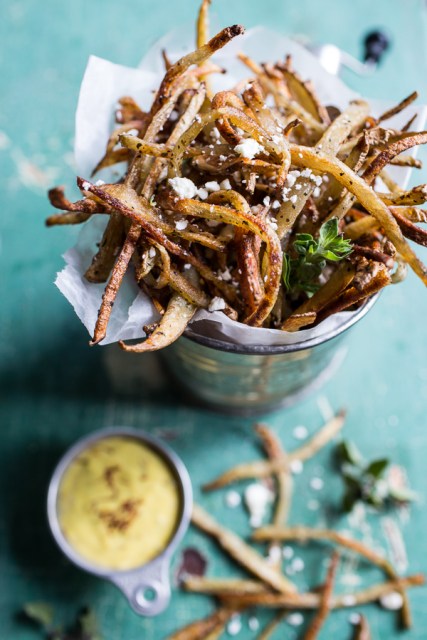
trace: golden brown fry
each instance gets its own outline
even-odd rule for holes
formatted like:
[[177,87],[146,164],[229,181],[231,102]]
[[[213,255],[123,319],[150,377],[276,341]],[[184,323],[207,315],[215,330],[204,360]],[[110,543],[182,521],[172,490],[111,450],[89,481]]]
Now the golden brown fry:
[[[321,598],[320,594],[312,592],[298,593],[274,593],[266,591],[262,593],[255,593],[241,594],[233,596],[228,594],[219,597],[221,602],[227,606],[237,608],[260,606],[269,608],[304,609],[318,609]],[[332,597],[331,609],[347,608],[366,604],[378,601],[384,595],[416,586],[423,586],[425,582],[424,574],[415,574],[402,578],[398,578],[374,585],[353,593],[352,605],[349,605],[346,595],[336,595]]]
[[187,625],[183,628],[169,636],[167,640],[206,640],[209,634],[213,632],[218,626],[227,622],[233,614],[233,610],[225,607],[220,607],[207,617],[201,620],[198,620]]
[[85,272],[85,278],[90,282],[99,283],[106,282],[112,270],[118,254],[122,245],[124,237],[124,226],[122,217],[114,211],[110,216],[97,252],[94,256],[91,264]]
[[268,590],[263,582],[251,580],[222,578],[214,578],[194,576],[189,576],[184,579],[182,584],[184,589],[191,592],[215,596],[220,595],[228,595],[254,593],[262,593]]
[[297,588],[283,575],[270,565],[266,561],[263,557],[234,533],[219,524],[207,513],[197,505],[193,505],[192,523],[205,533],[213,537],[220,546],[236,561],[249,572],[255,575],[266,584],[278,591],[284,593],[295,593]]
[[316,640],[331,610],[333,590],[339,562],[339,553],[335,551],[332,555],[324,586],[321,593],[319,607],[306,632],[303,640]]
[[70,225],[79,224],[86,222],[92,215],[91,213],[87,213],[80,211],[72,211],[59,214],[55,214],[48,217],[45,222],[46,226]]
[[411,205],[419,205],[425,203],[427,200],[427,185],[423,184],[412,188],[408,191],[404,191],[392,193],[377,193],[377,194],[385,204],[397,206]]
[[209,7],[211,3],[211,0],[202,0],[199,11],[198,15],[197,24],[197,28],[196,45],[199,50],[202,47],[208,42],[209,38]]
[[192,304],[178,294],[174,294],[169,301],[167,309],[158,326],[154,331],[145,341],[135,344],[129,344],[119,340],[119,345],[123,350],[128,352],[139,353],[159,350],[167,346],[179,338],[183,333],[194,314],[197,308]]
[[342,409],[318,431],[308,442],[298,449],[287,453],[285,457],[274,460],[261,460],[238,465],[222,474],[214,480],[203,485],[203,490],[208,491],[220,488],[239,480],[250,478],[264,478],[272,475],[282,469],[286,469],[289,463],[295,460],[299,460],[304,461],[312,457],[332,439],[337,435],[344,425],[345,421],[346,412]]
[[335,158],[329,158],[320,153],[316,154],[311,148],[296,145],[291,145],[292,162],[298,166],[309,166],[313,169],[330,173],[353,194],[369,213],[376,218],[384,229],[388,238],[394,245],[396,249],[413,269],[423,282],[427,286],[427,268],[419,259],[404,238],[399,227],[391,214],[375,193],[363,179],[353,172],[343,163]]
[[413,102],[418,98],[418,94],[415,90],[415,92],[411,93],[408,97],[404,99],[394,107],[385,111],[382,115],[381,114],[377,120],[378,124],[379,123],[392,117],[396,115],[402,111]]
[[312,325],[316,320],[317,314],[313,311],[302,312],[295,311],[292,315],[287,318],[281,327],[282,330],[290,332],[294,332],[309,325]]

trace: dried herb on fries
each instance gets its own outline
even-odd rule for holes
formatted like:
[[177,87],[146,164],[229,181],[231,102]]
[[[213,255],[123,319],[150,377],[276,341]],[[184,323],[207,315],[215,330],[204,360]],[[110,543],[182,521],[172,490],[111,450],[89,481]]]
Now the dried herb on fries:
[[48,226],[85,223],[95,213],[109,218],[99,248],[85,274],[88,281],[106,285],[91,345],[104,340],[114,303],[126,273],[131,270],[139,286],[151,299],[161,318],[145,342],[135,345],[119,344],[126,351],[142,352],[162,349],[180,336],[198,309],[221,310],[231,318],[251,326],[293,331],[312,326],[343,309],[353,309],[382,288],[403,279],[408,264],[427,285],[427,270],[406,240],[427,246],[427,232],[417,225],[427,221],[426,212],[418,208],[427,201],[427,186],[422,184],[408,191],[401,190],[387,175],[387,166],[420,168],[421,164],[405,152],[427,141],[427,132],[411,132],[412,119],[400,130],[385,128],[388,120],[416,100],[416,92],[376,119],[370,114],[368,103],[357,99],[341,112],[321,104],[310,82],[303,81],[293,68],[291,57],[261,65],[242,53],[239,57],[251,73],[247,81],[213,95],[209,85],[210,75],[225,71],[209,60],[216,52],[245,31],[239,24],[226,28],[209,40],[208,15],[210,0],[203,0],[197,21],[197,49],[174,63],[163,53],[166,71],[149,111],[144,112],[130,96],[121,98],[116,114],[117,126],[107,143],[106,151],[93,172],[124,162],[128,165],[123,176],[116,184],[100,184],[78,178],[82,199],[72,204],[59,187],[50,191],[51,204],[64,212],[47,218]]

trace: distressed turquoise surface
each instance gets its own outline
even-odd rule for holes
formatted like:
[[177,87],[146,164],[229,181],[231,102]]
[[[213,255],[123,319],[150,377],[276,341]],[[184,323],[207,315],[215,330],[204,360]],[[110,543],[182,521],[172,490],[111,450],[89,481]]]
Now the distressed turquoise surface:
[[[171,3],[148,0],[109,1],[10,0],[2,3],[0,30],[0,72],[2,96],[0,109],[1,235],[0,306],[0,413],[1,437],[0,456],[1,492],[0,638],[27,640],[39,637],[34,628],[22,624],[15,615],[25,601],[44,600],[54,603],[59,620],[71,620],[78,606],[89,603],[96,611],[106,640],[159,640],[178,626],[211,610],[210,600],[174,592],[171,608],[156,620],[138,619],[115,588],[74,568],[59,554],[48,532],[44,510],[47,482],[58,457],[79,436],[106,425],[123,424],[147,429],[156,435],[177,436],[171,443],[186,463],[193,479],[196,496],[218,518],[245,535],[249,532],[244,510],[225,509],[221,492],[201,498],[198,485],[239,460],[250,459],[258,454],[249,419],[229,419],[187,406],[169,389],[164,388],[155,360],[129,357],[112,348],[88,349],[87,335],[69,306],[53,285],[55,274],[62,264],[61,255],[75,240],[77,229],[44,229],[43,220],[49,210],[44,192],[53,182],[73,186],[72,152],[73,120],[79,85],[88,55],[92,53],[123,64],[135,65],[152,42],[170,28],[193,20],[197,2],[181,0]],[[290,450],[298,444],[291,433],[294,426],[302,423],[312,432],[322,424],[318,398],[327,398],[333,408],[344,406],[350,411],[346,431],[369,456],[385,455],[406,468],[412,486],[426,496],[425,461],[427,456],[426,415],[427,387],[426,337],[427,294],[412,274],[403,285],[386,291],[372,312],[348,337],[349,355],[339,374],[318,394],[297,406],[265,418]],[[287,33],[302,33],[319,41],[332,41],[358,56],[361,36],[370,26],[387,25],[394,46],[376,77],[363,80],[346,76],[354,88],[369,96],[398,100],[416,87],[427,101],[424,13],[422,0],[286,1],[264,0],[260,2],[215,0],[213,11],[218,26],[240,21],[248,26],[262,23]],[[296,492],[290,521],[317,524],[327,521],[346,529],[351,525],[335,513],[341,489],[328,448],[306,465],[303,475],[295,477]],[[402,531],[409,560],[408,572],[427,571],[427,513],[423,501],[412,508],[406,524],[397,514],[390,515]],[[411,632],[398,635],[393,615],[373,606],[366,609],[375,638],[425,638],[427,625],[426,589],[411,592],[415,625]],[[183,541],[209,553],[211,575],[239,575],[239,571],[201,535],[191,531]],[[303,577],[310,584],[320,583],[324,572],[320,549],[297,551],[309,566]],[[348,612],[333,614],[321,638],[350,638]],[[375,544],[387,549],[381,517],[369,515],[367,526]],[[284,623],[274,637],[297,638],[297,631]],[[326,484],[319,494],[310,489],[310,478],[321,476]],[[320,499],[321,508],[313,512],[307,505],[309,499]],[[244,618],[240,639],[253,638]],[[135,371],[150,373],[135,383]],[[270,616],[259,614],[261,622]]]

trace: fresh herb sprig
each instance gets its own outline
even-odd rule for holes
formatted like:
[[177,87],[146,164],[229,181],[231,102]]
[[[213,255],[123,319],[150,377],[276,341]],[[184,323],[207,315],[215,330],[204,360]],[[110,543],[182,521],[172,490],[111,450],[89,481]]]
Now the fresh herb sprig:
[[346,512],[350,512],[356,503],[360,501],[379,509],[389,504],[400,504],[413,501],[417,498],[417,494],[409,489],[394,487],[384,476],[386,470],[390,463],[387,458],[379,458],[369,463],[365,461],[359,450],[352,441],[343,441],[337,447],[336,451],[345,487],[342,503],[342,509]]
[[296,234],[293,244],[293,248],[298,257],[292,259],[288,254],[284,254],[282,274],[284,284],[289,293],[303,293],[312,294],[316,292],[320,286],[318,279],[328,262],[337,262],[348,256],[353,249],[350,240],[344,239],[338,228],[338,218],[331,218],[320,227],[319,237],[317,241],[311,234],[305,233]]
[[77,616],[75,622],[70,629],[65,630],[60,626],[54,625],[54,613],[53,609],[49,604],[42,602],[35,602],[24,605],[23,610],[24,615],[38,625],[42,630],[47,640],[102,640],[94,613],[88,608],[82,609]]

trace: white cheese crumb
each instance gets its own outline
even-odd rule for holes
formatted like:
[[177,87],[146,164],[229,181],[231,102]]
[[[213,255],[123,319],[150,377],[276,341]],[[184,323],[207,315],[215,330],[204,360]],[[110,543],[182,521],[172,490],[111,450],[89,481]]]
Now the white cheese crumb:
[[209,195],[207,189],[206,189],[202,187],[197,190],[197,196],[202,200],[203,200],[207,199],[208,195]]
[[272,205],[272,208],[275,209],[279,208],[280,206],[280,202],[279,200],[275,200]]
[[226,190],[231,190],[232,188],[231,184],[229,179],[227,178],[220,182],[220,188]]
[[290,469],[293,474],[298,474],[302,473],[303,469],[303,464],[301,460],[297,459],[293,460],[291,460],[290,465]]
[[183,268],[185,269],[183,270],[187,270],[191,268],[191,264],[187,263],[185,263]]
[[302,159],[303,158],[303,154],[301,153],[299,153],[298,156]]
[[168,181],[171,186],[180,199],[189,198],[193,198],[197,193],[197,187],[190,179],[181,177],[176,177],[168,179]]
[[137,136],[139,134],[139,130],[135,128],[133,128],[126,132],[126,135],[135,136]]
[[232,617],[227,625],[227,630],[228,634],[232,636],[236,635],[240,632],[242,628],[242,624],[240,615],[236,614],[232,616]]
[[274,231],[277,231],[278,229],[278,225],[276,221],[276,220],[270,218],[268,221],[271,227]]
[[304,570],[305,565],[304,561],[301,558],[297,557],[292,560],[291,565],[292,568],[294,572],[300,572]]
[[220,190],[220,186],[218,182],[216,181],[210,181],[206,183],[205,184],[205,189],[209,192],[215,192]]
[[297,202],[297,195],[295,194],[290,197],[290,200],[293,205],[294,204]]
[[266,195],[268,196],[265,196],[263,200],[263,204],[266,206],[269,206],[270,204],[270,196]]
[[286,179],[286,184],[290,187],[294,186],[295,182],[296,182],[296,178],[294,175],[290,174],[289,173]]
[[351,613],[348,618],[350,624],[354,625],[354,626],[359,624],[361,619],[361,617],[359,613]]
[[313,192],[313,197],[317,198],[318,197],[320,196],[320,191],[319,187],[316,187]]
[[308,168],[306,168],[301,172],[301,176],[307,178],[309,178],[312,172],[312,170]]
[[322,489],[324,485],[324,480],[323,482],[322,478],[317,477],[313,477],[310,481],[310,487],[314,490],[318,491]]
[[302,614],[298,612],[296,612],[287,616],[286,621],[289,625],[294,626],[299,626],[303,624],[304,620],[304,618]]
[[82,189],[86,191],[90,189],[91,185],[88,181],[84,181],[82,185]]
[[303,440],[307,438],[308,434],[308,430],[305,426],[301,425],[297,425],[293,430],[293,437],[299,440]]
[[178,112],[176,111],[172,111],[169,117],[170,121],[176,121],[178,118]]
[[96,181],[95,184],[97,186],[101,186],[105,184],[105,181],[104,181],[100,179]]
[[237,491],[233,490],[229,490],[225,495],[225,502],[226,506],[231,508],[235,508],[241,504],[241,497],[240,495]]
[[209,313],[210,312],[220,311],[226,308],[226,304],[224,299],[219,297],[214,297],[210,302],[208,309]]
[[222,155],[222,153],[219,157],[219,159],[222,163],[223,162],[226,160],[227,160],[227,156],[226,155]]
[[250,515],[250,523],[252,527],[257,527],[261,525],[263,519],[268,505],[272,503],[274,498],[273,493],[261,483],[251,483],[246,489],[244,495],[245,502]]
[[293,557],[294,553],[294,551],[292,547],[288,546],[284,546],[283,550],[282,551],[283,557],[286,559],[290,559]]
[[383,595],[380,599],[380,603],[383,608],[389,610],[395,611],[401,609],[403,604],[403,599],[401,594],[393,591],[393,592]]
[[268,564],[275,564],[279,562],[281,560],[282,556],[282,551],[280,546],[278,545],[272,545],[269,550],[269,552],[266,560],[267,560]]
[[149,257],[154,258],[156,255],[156,251],[154,247],[150,247],[149,251],[148,252]]
[[228,268],[225,269],[225,270],[220,273],[220,276],[223,281],[228,281],[232,280],[232,276]]
[[255,632],[259,630],[260,624],[257,618],[253,616],[248,619],[248,626],[251,631]]
[[175,228],[179,231],[184,230],[188,225],[188,221],[186,220],[180,220],[175,222]]
[[239,155],[248,159],[252,159],[259,153],[263,152],[265,148],[255,140],[251,138],[246,138],[245,140],[234,147],[234,149]]

